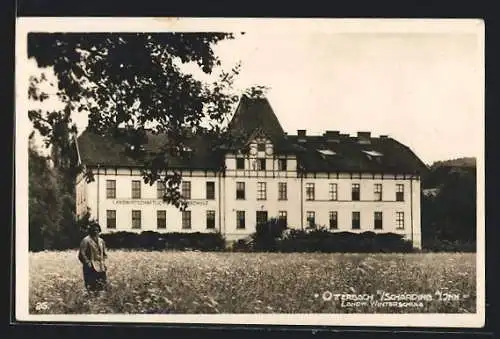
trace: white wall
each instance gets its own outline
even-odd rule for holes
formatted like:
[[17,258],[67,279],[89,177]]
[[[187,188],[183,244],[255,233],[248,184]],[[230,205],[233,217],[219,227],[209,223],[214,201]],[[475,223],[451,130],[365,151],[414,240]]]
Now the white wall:
[[[226,155],[226,173],[223,191],[225,195],[223,211],[225,216],[224,234],[228,240],[234,240],[248,236],[254,232],[256,227],[256,211],[267,211],[269,218],[278,217],[279,211],[286,211],[289,227],[300,228],[300,198],[300,180],[297,176],[297,160],[295,155],[275,155],[272,143],[267,138],[256,138],[249,146],[249,154],[245,155],[245,169],[241,170],[236,169],[236,157],[242,157],[235,153]],[[236,200],[236,182],[245,182],[245,200]],[[287,200],[278,200],[278,185],[281,181],[287,184]],[[266,200],[257,200],[258,182],[266,182]],[[236,211],[245,211],[245,229],[237,229]],[[266,170],[257,170],[252,163],[259,158],[266,158]],[[286,159],[287,165],[286,171],[279,171],[279,159]],[[257,145],[260,141],[266,143],[266,151],[258,152]]]
[[[255,231],[256,223],[256,211],[268,211],[268,218],[278,217],[278,211],[286,211],[288,223],[291,227],[300,228],[300,179],[296,177],[294,178],[260,178],[230,177],[226,176],[225,181],[225,186],[226,202],[224,210],[226,216],[225,233],[228,239],[235,239],[249,235]],[[243,210],[246,212],[245,229],[236,229],[236,211]],[[245,182],[245,200],[236,200],[236,184],[239,180]],[[278,200],[278,182],[287,182],[287,200]],[[257,200],[257,192],[258,182],[266,182],[266,200]]]
[[421,226],[421,180],[412,180],[413,210],[412,212],[413,216],[413,243],[415,248],[421,248],[422,241]]
[[87,204],[88,206],[87,193],[87,186],[83,173],[78,174],[76,180],[75,193],[75,197],[76,213],[77,217],[81,217],[86,212]]
[[[119,169],[115,172],[108,170],[106,175],[102,167],[99,171],[95,170],[95,180],[88,185],[89,206],[91,210],[91,215],[98,220],[103,229],[103,233],[119,231],[139,232],[149,230],[161,232],[213,232],[206,229],[206,210],[215,210],[215,229],[218,230],[220,226],[219,219],[218,198],[220,194],[218,187],[219,178],[212,172],[205,177],[204,172],[194,172],[192,177],[185,176],[185,180],[191,181],[191,201],[186,209],[191,211],[191,229],[182,229],[182,213],[174,206],[168,204],[157,198],[157,190],[156,183],[151,186],[144,183],[138,171],[133,171],[131,175],[129,169]],[[106,180],[116,180],[116,199],[106,199]],[[116,210],[116,229],[106,229],[106,214],[106,210]],[[167,224],[166,229],[157,229],[157,210],[166,210]],[[132,199],[132,180],[141,180],[141,199]],[[215,200],[206,200],[206,181],[215,181]],[[132,210],[141,210],[141,229],[132,229]],[[99,199],[99,207],[97,202]]]

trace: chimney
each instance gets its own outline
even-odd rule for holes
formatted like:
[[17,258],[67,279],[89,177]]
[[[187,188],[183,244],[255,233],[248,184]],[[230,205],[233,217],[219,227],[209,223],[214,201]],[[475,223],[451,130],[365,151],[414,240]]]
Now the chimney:
[[371,133],[369,132],[361,132],[361,131],[357,133],[358,141],[361,144],[370,144],[370,137]]
[[340,137],[339,131],[337,131],[327,130],[323,135],[327,142],[338,142]]
[[306,142],[306,130],[297,130],[298,138],[298,142]]

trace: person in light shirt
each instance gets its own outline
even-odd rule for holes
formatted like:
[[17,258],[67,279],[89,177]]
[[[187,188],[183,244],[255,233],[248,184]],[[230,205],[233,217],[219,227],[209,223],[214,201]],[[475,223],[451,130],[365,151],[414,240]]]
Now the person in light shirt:
[[105,289],[107,282],[107,273],[106,275],[107,268],[105,262],[107,258],[106,247],[104,240],[99,236],[101,229],[97,223],[92,223],[88,229],[88,235],[81,240],[78,258],[83,266],[83,273],[85,288],[90,292],[99,292]]

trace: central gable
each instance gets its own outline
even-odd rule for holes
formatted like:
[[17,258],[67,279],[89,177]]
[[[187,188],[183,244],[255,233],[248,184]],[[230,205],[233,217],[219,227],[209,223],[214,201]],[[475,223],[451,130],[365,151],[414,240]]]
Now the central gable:
[[284,131],[269,103],[267,99],[263,98],[250,98],[244,95],[241,99],[233,117],[228,126],[229,132],[234,135],[238,135],[248,137],[254,134],[255,130],[260,130],[272,139],[276,138],[280,138],[285,135]]
[[249,137],[248,147],[250,155],[255,156],[261,158],[268,156],[273,155],[274,151],[274,147],[273,143],[271,139],[263,130],[259,128]]
[[237,149],[235,149],[235,154],[240,156],[245,155],[249,155],[253,157],[263,157],[271,155],[274,153],[274,145],[272,140],[262,129],[258,128],[251,135],[246,138],[244,143]]
[[250,98],[244,95],[241,98],[233,117],[228,126],[228,131],[233,137],[232,145],[228,145],[227,149],[234,151],[240,150],[246,153],[250,144],[258,137],[265,137],[271,146],[273,153],[288,154],[294,154],[299,150],[296,146],[288,140],[286,135],[278,119],[266,98]]

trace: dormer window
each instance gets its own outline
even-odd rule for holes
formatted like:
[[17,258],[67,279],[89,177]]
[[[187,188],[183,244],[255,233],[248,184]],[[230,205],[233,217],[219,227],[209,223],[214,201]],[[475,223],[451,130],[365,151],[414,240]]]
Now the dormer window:
[[329,149],[321,149],[317,151],[319,152],[323,155],[332,156],[330,155],[335,155],[336,153]]
[[383,156],[383,154],[379,152],[372,150],[363,150],[363,152],[369,156],[374,157],[379,157]]
[[380,163],[381,159],[381,158],[383,155],[382,153],[372,150],[364,150],[361,152],[365,153],[369,160],[375,159],[374,160]]

